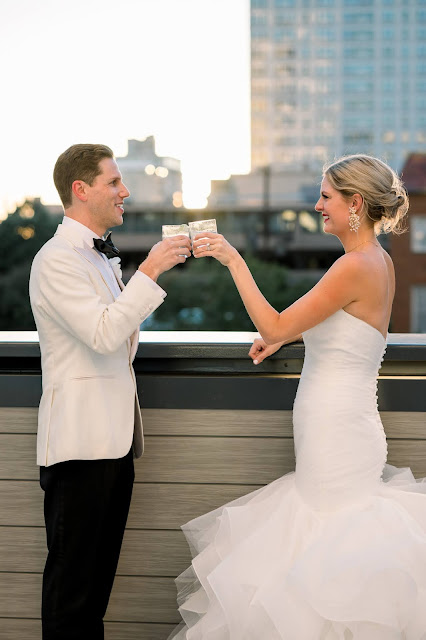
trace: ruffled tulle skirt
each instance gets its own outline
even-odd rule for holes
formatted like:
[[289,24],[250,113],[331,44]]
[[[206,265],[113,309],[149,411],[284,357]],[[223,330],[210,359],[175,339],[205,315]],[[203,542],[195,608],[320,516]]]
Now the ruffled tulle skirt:
[[260,489],[193,520],[182,527],[193,554],[192,566],[177,578],[178,602],[183,622],[169,637],[177,640],[426,640],[426,482],[415,480],[409,469],[399,469],[386,465],[384,478],[374,493],[335,511],[315,510],[302,500],[295,484],[295,474],[291,473]]

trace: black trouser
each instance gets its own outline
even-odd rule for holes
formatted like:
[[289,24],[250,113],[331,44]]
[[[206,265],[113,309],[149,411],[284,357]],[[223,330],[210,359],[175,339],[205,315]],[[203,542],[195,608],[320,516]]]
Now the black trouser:
[[44,510],[47,538],[48,554],[43,577],[42,614],[43,640],[100,640],[104,638],[103,621],[114,579],[129,508],[134,478],[133,455],[131,450],[124,458],[82,461],[78,460],[63,462],[40,469],[40,484],[45,493]]

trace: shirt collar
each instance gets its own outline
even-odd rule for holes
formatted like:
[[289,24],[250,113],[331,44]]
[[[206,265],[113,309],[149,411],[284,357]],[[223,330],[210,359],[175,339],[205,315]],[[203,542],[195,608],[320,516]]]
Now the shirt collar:
[[101,237],[83,224],[74,219],[69,217],[70,216],[65,215],[62,221],[63,226],[72,228],[74,232],[78,237],[81,241],[81,245],[79,244],[80,248],[83,248],[84,245],[87,245],[91,248],[95,247],[92,239]]

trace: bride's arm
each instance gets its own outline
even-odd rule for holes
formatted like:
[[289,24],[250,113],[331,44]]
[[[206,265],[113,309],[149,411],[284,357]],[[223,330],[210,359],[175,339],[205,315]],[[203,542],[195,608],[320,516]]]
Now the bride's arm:
[[[318,324],[337,311],[360,297],[369,274],[364,265],[362,253],[348,253],[337,260],[319,282],[307,293],[286,309],[280,313],[273,308],[264,297],[257,286],[246,263],[236,249],[229,244],[221,234],[203,232],[196,237],[193,244],[194,257],[212,256],[228,267],[249,315],[260,334],[268,345],[293,340],[302,333]],[[206,245],[206,238],[210,240],[210,245]]]

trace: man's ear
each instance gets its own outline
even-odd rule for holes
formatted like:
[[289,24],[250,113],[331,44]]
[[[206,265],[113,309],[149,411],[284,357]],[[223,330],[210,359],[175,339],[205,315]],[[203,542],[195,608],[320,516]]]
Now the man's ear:
[[88,197],[87,190],[88,185],[84,181],[78,180],[77,180],[72,183],[72,192],[76,197],[79,200],[83,202],[87,202]]

